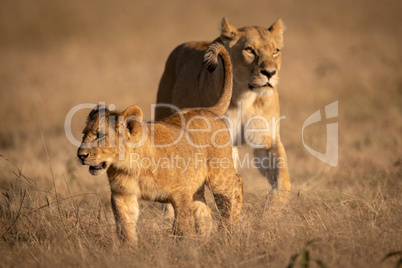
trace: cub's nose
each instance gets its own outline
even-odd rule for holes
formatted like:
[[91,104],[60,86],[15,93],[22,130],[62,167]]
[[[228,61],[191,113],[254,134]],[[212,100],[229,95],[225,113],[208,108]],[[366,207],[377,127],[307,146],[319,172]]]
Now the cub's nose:
[[260,73],[268,77],[268,79],[269,79],[276,74],[276,70],[269,70],[263,69],[259,72],[262,72]]
[[84,165],[84,164],[85,159],[89,156],[89,153],[77,153],[77,157],[79,158],[82,165]]

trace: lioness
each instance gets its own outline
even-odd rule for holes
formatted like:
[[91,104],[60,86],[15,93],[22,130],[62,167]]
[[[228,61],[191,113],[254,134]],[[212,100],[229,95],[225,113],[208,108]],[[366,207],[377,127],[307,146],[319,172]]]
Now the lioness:
[[136,227],[139,212],[138,199],[142,199],[173,204],[175,215],[173,229],[175,234],[193,234],[194,227],[203,228],[202,224],[208,225],[211,220],[211,212],[205,201],[203,191],[204,184],[210,187],[214,195],[217,206],[221,214],[220,228],[229,228],[239,220],[243,196],[243,181],[241,176],[237,175],[233,166],[230,134],[224,122],[219,117],[225,113],[230,102],[232,90],[232,71],[230,58],[223,45],[217,44],[210,47],[205,54],[205,61],[211,72],[218,64],[218,54],[223,60],[225,79],[222,95],[217,104],[209,108],[199,108],[185,109],[159,122],[149,123],[144,122],[141,108],[132,105],[122,112],[113,112],[104,107],[96,107],[89,113],[81,146],[78,150],[77,155],[83,165],[88,165],[91,175],[107,173],[111,191],[111,199],[118,235],[122,241],[137,242]]
[[[238,146],[246,142],[254,148],[254,154],[260,162],[259,171],[268,178],[273,190],[273,200],[284,204],[288,199],[291,187],[285,150],[280,138],[280,113],[277,87],[281,62],[281,50],[283,46],[283,32],[284,28],[281,18],[267,29],[255,26],[250,26],[237,29],[224,17],[221,23],[221,35],[212,42],[191,42],[180,45],[171,53],[167,61],[164,73],[161,79],[157,96],[157,104],[173,104],[179,108],[192,107],[207,107],[216,102],[219,97],[219,89],[223,82],[222,65],[218,66],[219,70],[210,75],[206,71],[201,65],[203,55],[210,44],[223,44],[229,52],[233,66],[233,94],[229,108],[226,113],[228,126],[231,130],[233,145]],[[156,108],[155,120],[160,120],[172,114],[172,109],[163,106]]]

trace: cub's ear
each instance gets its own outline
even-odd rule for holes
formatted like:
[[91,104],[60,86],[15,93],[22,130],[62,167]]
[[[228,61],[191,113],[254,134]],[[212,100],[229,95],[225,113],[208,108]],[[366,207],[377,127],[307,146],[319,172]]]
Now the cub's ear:
[[93,109],[89,114],[87,120],[89,122],[95,119],[98,114],[105,116],[105,114],[109,112],[105,105],[101,104],[93,108]]
[[271,25],[268,29],[272,34],[277,41],[281,43],[282,46],[283,44],[283,32],[285,31],[285,27],[283,24],[282,20],[279,18],[276,22]]
[[238,32],[237,28],[232,25],[227,19],[228,18],[224,17],[221,22],[221,39],[224,41],[230,39],[228,40],[233,40],[237,38]]
[[122,117],[124,118],[127,129],[132,133],[133,130],[137,124],[142,124],[140,123],[143,119],[143,114],[141,109],[137,106],[130,106],[124,110],[121,114]]
[[133,106],[130,106],[123,111],[121,115],[125,117],[126,118],[130,116],[137,116],[142,118],[143,116],[142,110],[137,106],[131,105]]

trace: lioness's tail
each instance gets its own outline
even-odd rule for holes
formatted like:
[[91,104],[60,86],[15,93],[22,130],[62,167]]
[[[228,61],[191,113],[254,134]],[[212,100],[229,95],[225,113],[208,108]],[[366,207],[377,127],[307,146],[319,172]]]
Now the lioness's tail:
[[224,79],[223,90],[221,95],[218,101],[215,105],[210,108],[211,111],[220,116],[224,115],[228,108],[231,100],[232,94],[233,80],[232,65],[230,57],[227,51],[223,45],[219,43],[212,43],[208,48],[205,54],[204,58],[204,62],[210,72],[214,71],[218,65],[218,55],[220,55],[222,59],[224,71]]

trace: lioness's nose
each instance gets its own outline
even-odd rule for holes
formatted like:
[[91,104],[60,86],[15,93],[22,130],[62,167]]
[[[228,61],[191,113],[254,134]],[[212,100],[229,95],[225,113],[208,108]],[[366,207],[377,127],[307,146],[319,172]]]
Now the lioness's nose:
[[275,75],[276,74],[276,70],[269,70],[263,69],[259,72],[262,72],[260,73],[268,77],[268,79]]

